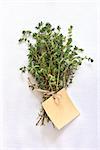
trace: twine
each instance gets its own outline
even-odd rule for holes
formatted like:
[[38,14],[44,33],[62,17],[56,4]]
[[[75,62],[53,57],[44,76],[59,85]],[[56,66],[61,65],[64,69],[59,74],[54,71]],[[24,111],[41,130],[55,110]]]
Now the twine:
[[[55,93],[55,91],[51,91],[40,89],[37,87],[35,87],[34,90],[39,92],[44,93],[44,94],[49,96],[50,95],[53,97],[55,104],[59,105],[57,104],[59,104],[62,97],[62,95],[58,93]],[[34,85],[31,81],[29,77],[28,76],[29,85],[34,86]]]

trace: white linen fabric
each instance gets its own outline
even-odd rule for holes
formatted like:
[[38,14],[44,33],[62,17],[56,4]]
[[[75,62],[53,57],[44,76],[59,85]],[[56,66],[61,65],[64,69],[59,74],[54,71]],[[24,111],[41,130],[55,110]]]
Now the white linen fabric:
[[[2,146],[1,150],[32,150],[36,149],[51,150],[62,150],[66,149],[71,150],[97,150],[97,19],[98,21],[97,12],[97,6],[93,3],[56,3],[51,2],[37,3],[24,3],[17,2],[15,3],[11,2],[9,3],[4,3],[1,8],[2,17],[0,23],[2,27],[0,40],[1,44],[2,62],[2,70],[1,77],[2,83],[2,95],[3,115],[2,138]],[[20,37],[22,29],[29,29],[34,31],[34,28],[37,24],[41,20],[45,22],[49,22],[55,26],[61,25],[63,34],[67,34],[67,29],[70,24],[74,26],[73,30],[73,34],[74,44],[85,49],[85,54],[88,55],[94,59],[94,62],[91,64],[87,62],[83,64],[77,72],[72,85],[68,88],[68,92],[73,101],[78,107],[80,112],[80,116],[61,130],[54,129],[51,124],[40,127],[35,126],[37,116],[40,108],[41,94],[37,93],[32,93],[28,87],[27,81],[27,75],[21,75],[19,68],[22,65],[27,64],[27,48],[24,44],[19,46],[18,41]]]

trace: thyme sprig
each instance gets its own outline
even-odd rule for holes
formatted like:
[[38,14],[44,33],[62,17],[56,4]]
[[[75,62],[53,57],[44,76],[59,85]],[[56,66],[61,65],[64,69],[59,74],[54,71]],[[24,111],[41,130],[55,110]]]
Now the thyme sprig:
[[[78,48],[77,46],[73,44],[72,34],[73,26],[68,27],[68,35],[66,36],[61,33],[61,27],[57,25],[57,28],[53,28],[51,24],[49,23],[43,23],[41,20],[35,28],[37,32],[33,32],[29,30],[25,31],[26,30],[22,31],[22,36],[19,40],[20,43],[24,42],[27,44],[28,50],[28,62],[27,66],[21,67],[20,69],[24,74],[26,70],[27,71],[35,78],[37,82],[38,88],[43,90],[54,91],[56,92],[65,87],[68,87],[72,82],[76,71],[79,67],[82,64],[83,60],[87,60],[91,62],[93,62],[93,58],[92,60],[91,58],[86,56],[82,57],[80,54],[84,51],[82,48]],[[44,125],[46,121],[49,122],[50,120],[45,111],[42,107],[41,110],[39,114],[39,119],[37,123],[35,124],[38,125],[41,121],[41,125]],[[43,93],[43,101],[44,101],[51,96],[45,93]],[[35,87],[35,84],[29,84],[29,86],[33,91]]]

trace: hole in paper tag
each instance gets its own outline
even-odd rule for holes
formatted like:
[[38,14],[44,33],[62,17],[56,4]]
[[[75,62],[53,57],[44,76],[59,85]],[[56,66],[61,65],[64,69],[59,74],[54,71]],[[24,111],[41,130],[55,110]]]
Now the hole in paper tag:
[[62,95],[57,93],[53,95],[54,102],[58,105],[59,104],[61,99],[62,99]]

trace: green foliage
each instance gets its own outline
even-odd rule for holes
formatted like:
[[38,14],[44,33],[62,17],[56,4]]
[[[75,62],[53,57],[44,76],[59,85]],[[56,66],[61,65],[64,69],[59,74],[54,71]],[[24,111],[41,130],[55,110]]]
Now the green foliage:
[[[73,26],[68,27],[68,37],[64,36],[61,32],[61,27],[59,26],[58,25],[56,29],[52,27],[53,26],[49,23],[44,24],[42,21],[34,28],[36,28],[36,32],[32,33],[32,31],[22,31],[22,36],[19,40],[20,43],[23,42],[27,43],[28,49],[28,65],[19,69],[23,71],[22,72],[28,71],[36,80],[38,85],[38,88],[45,90],[51,91],[55,91],[56,92],[65,87],[68,87],[72,82],[76,71],[85,59],[86,59],[91,62],[93,62],[93,59],[86,57],[87,56],[83,57],[80,55],[84,50],[81,48],[76,47],[78,46],[73,46],[72,34]],[[37,125],[41,120],[41,124],[45,124],[44,123],[45,120],[50,121],[50,120],[46,114],[46,112],[42,109],[39,115],[40,116],[39,121],[38,120]],[[50,97],[44,94],[43,97],[43,101]],[[31,43],[30,39],[32,39],[36,42]],[[30,85],[31,88],[34,89],[34,85]]]

